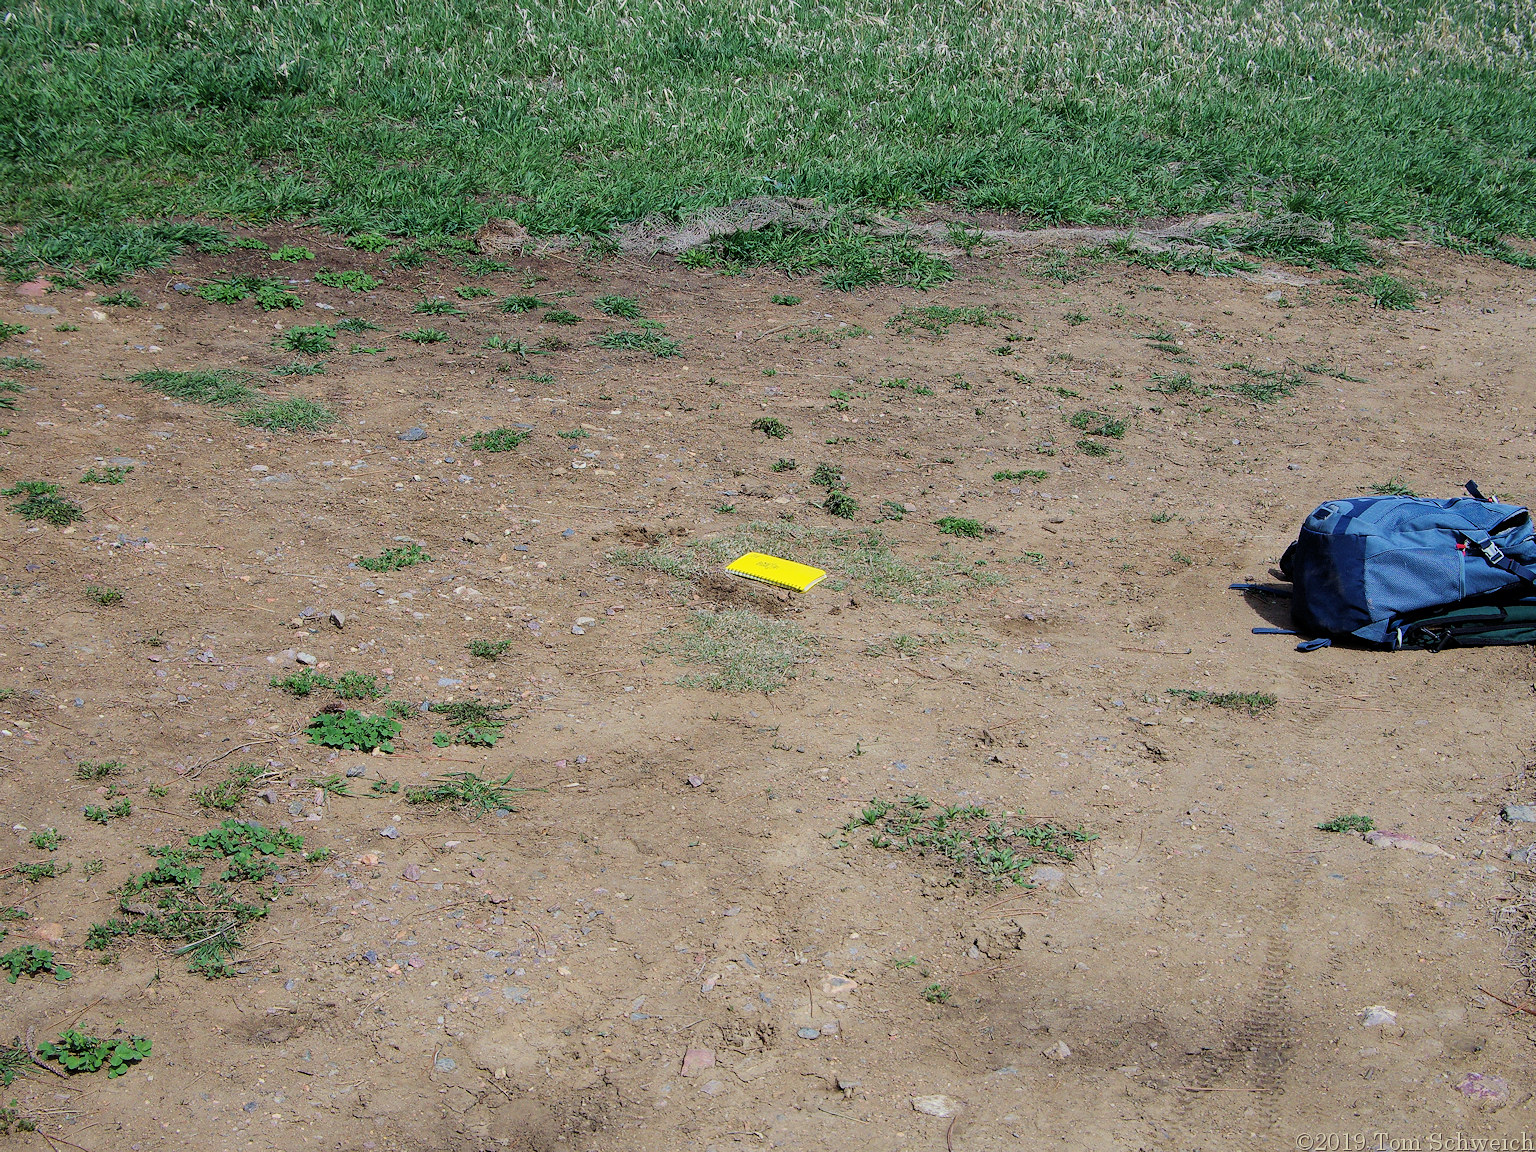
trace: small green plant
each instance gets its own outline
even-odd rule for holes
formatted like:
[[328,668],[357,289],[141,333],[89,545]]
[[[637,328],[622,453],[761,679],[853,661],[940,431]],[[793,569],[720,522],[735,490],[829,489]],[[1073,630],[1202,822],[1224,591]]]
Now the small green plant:
[[43,879],[56,878],[67,873],[71,870],[71,864],[65,863],[61,868],[52,861],[32,863],[19,862],[11,866],[12,872],[23,877],[32,883],[37,883]]
[[270,260],[286,262],[296,262],[306,260],[311,260],[315,258],[314,252],[306,247],[295,245],[284,245],[270,255]]
[[37,945],[23,945],[0,955],[0,969],[7,972],[7,983],[16,984],[20,976],[35,976],[43,974],[52,974],[57,982],[63,983],[71,979],[72,974],[58,966],[53,953]]
[[936,525],[942,534],[971,538],[981,538],[988,533],[985,525],[974,519],[950,516],[946,516],[936,521]]
[[736,512],[736,507],[734,503],[730,503],[722,502],[715,507],[716,512],[722,514],[730,514]]
[[641,318],[642,313],[638,301],[627,296],[614,294],[596,297],[593,302],[595,308],[604,314],[630,320]]
[[80,478],[79,483],[90,483],[112,485],[119,485],[125,482],[127,476],[134,471],[133,466],[108,466],[100,473],[94,468],[88,469]]
[[417,303],[412,310],[413,314],[434,315],[463,315],[462,310],[451,301],[443,297],[425,299]]
[[448,333],[437,329],[422,327],[399,334],[401,339],[420,344],[428,344],[444,342],[449,339]]
[[1364,289],[1377,307],[1386,310],[1415,310],[1418,298],[1417,291],[1401,280],[1387,274],[1379,274],[1371,277]]
[[556,432],[557,436],[564,439],[582,439],[590,437],[590,433],[583,429],[579,428],[568,431]]
[[370,794],[376,797],[398,794],[402,788],[399,781],[390,781],[383,779],[375,779],[370,786]]
[[414,542],[404,546],[384,550],[378,557],[359,557],[357,565],[366,570],[376,572],[389,572],[431,561],[431,557]]
[[947,1005],[951,1002],[952,992],[948,987],[939,983],[930,983],[922,991],[923,999],[930,1004],[939,1005]]
[[1092,436],[1115,438],[1122,438],[1126,430],[1125,422],[1102,412],[1088,409],[1083,409],[1074,414],[1069,420],[1071,426]]
[[335,685],[330,678],[309,667],[302,667],[284,677],[272,677],[268,685],[296,697],[305,697],[318,688],[330,688]]
[[329,325],[295,326],[280,334],[277,339],[278,345],[287,350],[310,355],[328,354],[334,350],[333,340],[338,329]]
[[496,294],[494,290],[480,285],[468,285],[455,288],[454,293],[459,299],[467,301],[480,298],[492,297]]
[[472,656],[489,661],[494,661],[504,654],[511,648],[512,644],[511,640],[493,640],[475,639],[468,642],[467,649]]
[[1406,484],[1401,476],[1393,476],[1389,480],[1371,485],[1369,490],[1378,495],[1406,497],[1414,497],[1418,494]]
[[753,421],[750,426],[751,430],[762,432],[767,437],[771,439],[782,439],[791,435],[791,428],[782,421],[774,417],[759,417]]
[[530,437],[531,432],[521,429],[496,428],[492,430],[473,433],[464,443],[473,451],[492,453],[511,451],[515,449]]
[[802,298],[798,296],[786,294],[772,294],[769,299],[771,304],[782,306],[796,306],[802,302]]
[[436,733],[434,743],[441,747],[456,744],[485,747],[491,747],[500,739],[506,722],[500,715],[496,704],[475,700],[456,701],[430,705],[430,712],[445,716],[451,724],[457,726],[458,731],[454,733]]
[[500,307],[503,312],[515,314],[528,312],[541,308],[553,307],[552,302],[546,301],[535,295],[518,295],[507,297],[501,301]]
[[1179,564],[1186,566],[1193,566],[1194,559],[1181,551],[1176,551],[1170,554],[1170,559]]
[[305,730],[311,743],[323,746],[355,751],[370,752],[377,748],[387,753],[394,752],[393,739],[401,732],[401,723],[387,716],[370,716],[349,709],[339,712],[325,711],[314,717]]
[[898,970],[915,968],[919,962],[918,957],[914,956],[893,958],[891,961],[892,966]]
[[781,458],[771,466],[772,471],[779,473],[796,470],[797,466],[796,460],[792,458]]
[[1146,386],[1148,392],[1169,395],[1189,395],[1203,397],[1211,395],[1213,389],[1208,385],[1195,381],[1188,372],[1168,375],[1154,372],[1152,376],[1154,383]]
[[829,490],[821,505],[822,509],[830,515],[840,518],[851,520],[855,518],[860,506],[857,500],[843,490]]
[[358,250],[374,253],[384,250],[393,242],[379,232],[364,232],[353,235],[347,239],[348,246]]
[[1101,442],[1092,440],[1085,437],[1079,439],[1075,445],[1078,451],[1084,455],[1099,458],[1113,456],[1113,449]]
[[338,414],[327,405],[301,397],[291,397],[285,400],[264,400],[243,411],[236,419],[236,424],[262,428],[271,431],[294,432],[319,432],[337,421]]
[[243,250],[270,251],[269,245],[264,241],[254,237],[244,237],[238,236],[232,238],[230,242],[232,247]]
[[75,778],[82,780],[100,780],[122,775],[126,767],[122,761],[110,760],[98,762],[82,760],[77,763],[75,770]]
[[89,600],[101,606],[113,606],[121,604],[124,598],[123,593],[119,590],[96,585],[88,585],[86,591],[86,595]]
[[521,340],[497,335],[493,335],[485,340],[484,347],[491,350],[508,352],[524,358],[529,355],[541,355],[546,354],[543,350],[531,347]]
[[61,1033],[57,1043],[45,1041],[38,1044],[37,1051],[39,1056],[49,1060],[56,1060],[67,1073],[93,1073],[106,1066],[109,1079],[124,1075],[132,1065],[145,1059],[151,1053],[151,1040],[142,1036],[130,1036],[102,1039],[71,1029]]
[[[37,1131],[37,1122],[21,1113],[18,1100],[13,1098],[8,1105],[0,1106],[0,1136],[9,1136],[13,1133],[31,1133]],[[30,1063],[29,1055],[19,1042],[8,1048],[0,1047],[0,1084],[9,1085],[19,1069]]]
[[83,814],[89,820],[105,826],[112,820],[126,818],[132,814],[131,801],[126,797],[107,807],[88,805],[84,807]]
[[330,685],[340,698],[357,700],[381,698],[390,692],[388,684],[381,686],[377,683],[377,675],[355,671],[346,671]]
[[1043,470],[1026,469],[1022,470],[1001,470],[993,473],[993,480],[1001,482],[1027,480],[1038,482],[1045,480],[1049,474]]
[[315,274],[314,279],[322,285],[338,288],[360,293],[372,292],[378,288],[381,282],[370,274],[359,271],[320,271]]
[[1376,827],[1373,818],[1367,815],[1352,814],[1339,816],[1315,826],[1318,830],[1334,833],[1354,833],[1363,834],[1373,831]]
[[11,337],[22,335],[29,331],[28,326],[24,325],[0,322],[0,344],[7,342]]
[[1064,318],[1069,326],[1078,326],[1088,321],[1090,317],[1084,313],[1078,312],[1065,313]]
[[228,770],[226,778],[216,784],[207,785],[192,792],[191,797],[199,806],[220,811],[232,811],[247,799],[254,785],[264,774],[265,770],[262,766],[251,763],[243,763]]
[[335,326],[338,332],[344,331],[355,334],[360,334],[364,332],[379,330],[378,326],[360,317],[353,317],[338,322]]
[[0,357],[0,370],[6,371],[17,370],[39,370],[43,367],[42,363],[34,358],[25,355],[17,356],[11,356]]
[[32,847],[45,851],[52,852],[57,850],[63,838],[55,828],[49,827],[33,833],[28,840]]
[[155,783],[151,783],[147,787],[149,794],[155,797],[160,798],[169,794],[169,788]]
[[1273,710],[1279,702],[1274,695],[1262,692],[1230,692],[1222,693],[1206,690],[1184,689],[1167,689],[1169,695],[1183,698],[1195,703],[1203,703],[1236,711],[1245,711],[1252,716],[1257,716]]
[[640,328],[632,331],[610,331],[599,334],[595,342],[597,346],[610,349],[648,352],[657,358],[672,358],[681,354],[681,344],[651,328]]
[[104,860],[98,858],[86,861],[82,864],[82,872],[86,879],[90,879],[102,873],[105,869],[105,865]]
[[115,292],[102,295],[98,298],[97,303],[104,306],[114,306],[134,308],[142,306],[142,300],[132,292],[125,290],[120,290]]
[[24,480],[0,492],[2,497],[21,497],[9,506],[11,511],[20,515],[27,520],[40,520],[51,525],[62,527],[85,519],[85,514],[79,506],[59,494],[59,485],[37,480]]
[[564,325],[573,325],[583,323],[583,317],[564,309],[554,309],[547,312],[543,318],[543,322]]
[[475,773],[467,771],[447,774],[425,786],[407,789],[405,795],[408,804],[444,804],[472,819],[500,810],[516,812],[511,798],[529,789],[509,787],[512,773],[499,780],[487,780]]

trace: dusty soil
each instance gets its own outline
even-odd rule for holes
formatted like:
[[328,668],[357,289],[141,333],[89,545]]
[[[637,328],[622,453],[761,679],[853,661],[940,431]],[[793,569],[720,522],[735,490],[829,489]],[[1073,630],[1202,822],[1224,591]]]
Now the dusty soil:
[[[1307,654],[1250,628],[1285,622],[1285,604],[1226,590],[1232,580],[1263,580],[1313,504],[1397,477],[1420,493],[1450,495],[1469,477],[1520,500],[1533,488],[1533,274],[1405,244],[1390,270],[1429,292],[1418,311],[1382,311],[1309,273],[1305,288],[1084,264],[1063,284],[1025,253],[961,262],[957,282],[926,294],[884,287],[846,295],[766,272],[729,276],[653,261],[512,260],[519,272],[468,279],[450,265],[403,273],[312,233],[272,233],[321,252],[314,265],[278,266],[253,253],[197,257],[131,283],[142,308],[101,307],[87,291],[4,297],[0,319],[32,327],[2,352],[34,357],[0,451],[5,480],[54,479],[85,506],[86,521],[62,530],[5,514],[1,794],[15,860],[73,865],[57,879],[0,878],[0,901],[29,911],[0,949],[48,938],[75,978],[0,985],[3,1037],[121,1029],[153,1039],[153,1054],[119,1079],[28,1070],[8,1090],[51,1136],[83,1149],[881,1149],[1354,1147],[1337,1139],[1486,1137],[1536,1128],[1528,1069],[1536,1021],[1493,998],[1526,1003],[1518,927],[1530,880],[1500,806],[1530,800],[1532,654],[1524,648],[1393,654],[1335,649]],[[234,816],[287,826],[335,856],[312,866],[288,857],[269,914],[246,933],[238,976],[208,981],[148,936],[86,950],[89,927],[118,913],[117,886],[152,864],[144,846],[178,843],[222,819],[191,796],[247,759],[272,772]],[[840,830],[869,800],[913,794],[1081,827],[1099,838],[1033,887],[999,887]],[[810,594],[779,597],[710,572],[690,581],[614,556],[675,554],[753,521],[798,530],[876,530],[922,579],[895,597],[838,568]],[[301,735],[331,693],[296,699],[267,686],[299,653],[388,681],[392,700],[494,699],[513,722],[494,748],[433,745],[434,717],[409,719],[392,755],[336,754]],[[343,415],[328,436],[266,434],[128,382],[144,368],[272,367],[295,358],[272,347],[278,327],[364,317],[380,330],[341,338],[321,377],[271,379],[266,391],[322,397]],[[745,607],[817,639],[785,689],[740,695],[681,686],[673,638],[710,607]],[[302,282],[303,313],[210,303],[172,288],[236,269],[305,278],[325,265],[378,270],[387,287],[365,297]],[[368,793],[378,779],[414,786],[452,770],[514,779],[517,811],[479,818]],[[599,293],[629,293],[684,346],[676,359],[593,347]],[[528,272],[539,294],[590,319],[565,328],[472,299],[458,318],[412,315],[418,300],[470,283],[520,293]],[[1238,364],[1326,368],[1271,406],[1232,395]],[[1013,318],[904,336],[887,324],[904,306],[983,305]],[[1449,853],[1429,857],[1313,827],[1356,811]],[[861,509],[851,525],[821,512],[810,469],[840,463]],[[1128,422],[1106,457],[1083,455],[1067,419],[1087,407]],[[1271,693],[1279,703],[1255,716],[1167,694],[1174,688]],[[432,562],[377,575],[354,566],[402,538],[421,542]],[[460,442],[474,431],[519,423],[534,433],[515,453],[473,453]],[[564,339],[571,350],[522,358],[482,347],[489,336]],[[941,515],[972,516],[998,531],[975,541],[938,534]],[[114,758],[128,767],[110,786],[76,779],[77,764]],[[101,825],[81,814],[115,788],[133,814]],[[134,461],[121,486],[76,484],[87,467]],[[317,795],[309,780],[358,766],[349,797]],[[1181,371],[1216,389],[1209,397],[1147,390]],[[418,348],[395,335],[427,322],[452,341]],[[494,664],[464,651],[475,637],[513,641]],[[1469,1072],[1508,1082],[1502,1097],[1479,1101]],[[760,415],[791,425],[784,441],[748,430]],[[65,836],[52,855],[27,843],[45,826]],[[1039,468],[1045,480],[994,482],[994,471]],[[122,604],[98,607],[89,585],[122,589]],[[1366,1028],[1357,1013],[1378,1004],[1396,1021]]]

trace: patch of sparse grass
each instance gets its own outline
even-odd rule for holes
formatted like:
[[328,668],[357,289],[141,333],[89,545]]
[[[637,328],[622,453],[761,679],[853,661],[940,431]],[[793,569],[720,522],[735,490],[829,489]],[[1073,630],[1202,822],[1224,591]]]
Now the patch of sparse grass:
[[848,485],[843,475],[841,467],[827,462],[819,462],[813,472],[809,482],[813,485],[823,487],[830,491],[846,489]]
[[454,293],[459,299],[467,301],[482,298],[494,297],[496,293],[493,289],[480,285],[467,285],[455,288]]
[[1121,439],[1127,429],[1124,421],[1103,412],[1087,409],[1083,409],[1075,413],[1068,422],[1072,427],[1092,436]]
[[845,834],[867,827],[873,830],[868,842],[875,848],[943,859],[954,877],[1032,888],[1027,871],[1043,860],[1072,862],[1081,846],[1099,838],[1082,827],[1069,828],[1046,820],[1027,820],[974,805],[941,806],[917,794],[895,802],[875,799],[842,827]]
[[590,437],[590,433],[580,427],[569,431],[561,431],[556,433],[557,437],[564,439],[575,440],[582,439]]
[[275,342],[283,349],[309,355],[318,355],[330,353],[334,350],[334,338],[338,330],[333,326],[323,325],[297,326],[280,333]]
[[338,332],[343,331],[355,334],[360,334],[364,332],[379,330],[378,326],[360,317],[353,317],[338,322],[334,325]]
[[771,470],[777,473],[796,470],[797,466],[797,462],[792,458],[780,458],[771,466]]
[[88,483],[112,485],[119,485],[125,482],[126,477],[134,471],[133,466],[107,466],[99,473],[94,467],[90,468],[83,474],[78,482],[83,484]]
[[462,310],[450,300],[441,297],[422,299],[411,309],[414,314],[455,316],[464,314]]
[[796,306],[803,302],[800,296],[785,294],[772,294],[769,298],[769,302],[775,305],[782,306]]
[[389,238],[376,231],[368,231],[355,234],[349,237],[347,241],[348,245],[357,250],[375,253],[385,250],[393,243]]
[[236,416],[236,423],[242,426],[253,426],[272,431],[293,432],[318,432],[335,423],[339,417],[335,411],[325,404],[302,397],[291,397],[284,400],[263,400],[252,405]]
[[1152,376],[1154,383],[1146,386],[1146,391],[1167,395],[1187,395],[1199,397],[1209,396],[1213,390],[1210,386],[1194,380],[1188,372],[1168,375],[1153,372]]
[[941,534],[951,535],[970,538],[981,538],[988,533],[988,529],[982,522],[969,518],[946,516],[934,522]]
[[288,308],[302,308],[303,300],[288,289],[283,280],[243,274],[238,274],[209,282],[198,289],[196,294],[207,301],[218,303],[231,304],[251,299],[265,312]]
[[125,818],[132,815],[132,808],[131,801],[125,797],[113,804],[106,806],[85,805],[83,811],[84,818],[105,826],[112,820]]
[[716,512],[722,514],[731,514],[736,511],[736,507],[734,503],[721,502],[715,508]]
[[564,325],[575,325],[584,322],[582,317],[565,309],[552,309],[543,316],[543,322]]
[[120,590],[96,585],[87,585],[86,598],[100,606],[111,606],[120,605],[124,600],[123,594]]
[[1164,510],[1153,514],[1150,518],[1151,522],[1157,524],[1169,523],[1178,518],[1177,515],[1169,511]]
[[1029,480],[1037,483],[1045,480],[1048,474],[1045,470],[1024,469],[1022,470],[1001,470],[994,472],[992,477],[994,481],[1005,482],[1012,481]]
[[386,549],[377,557],[360,557],[357,561],[358,566],[369,571],[380,572],[394,571],[420,563],[430,562],[432,558],[414,542],[404,546]]
[[345,777],[338,773],[330,773],[323,776],[309,778],[307,782],[309,786],[317,788],[328,794],[345,797],[352,797],[351,793]]
[[7,489],[0,490],[0,497],[20,497],[17,501],[9,506],[10,510],[28,520],[40,520],[51,525],[62,527],[84,520],[85,515],[82,509],[68,498],[59,495],[59,486],[49,482],[34,480],[23,480]]
[[494,661],[511,649],[512,644],[511,640],[498,640],[474,639],[467,644],[467,649],[472,656],[489,661]]
[[522,313],[553,306],[553,302],[544,300],[536,295],[515,295],[503,299],[500,304],[501,310],[506,313]]
[[0,344],[7,342],[11,337],[22,335],[30,330],[28,326],[19,324],[0,322]]
[[334,686],[334,682],[328,677],[309,667],[302,667],[283,677],[272,677],[268,685],[296,697],[306,697],[317,689],[328,689]]
[[1252,716],[1257,716],[1273,710],[1279,702],[1274,695],[1262,692],[1231,692],[1221,693],[1208,690],[1184,689],[1167,689],[1169,695],[1183,698],[1196,703],[1204,703],[1235,711],[1245,711]]
[[639,329],[628,331],[611,331],[598,334],[595,344],[602,348],[648,352],[657,358],[670,358],[680,355],[681,349],[679,342],[664,336],[654,329]]
[[798,275],[820,272],[823,286],[844,292],[876,284],[889,283],[925,289],[953,279],[953,270],[949,262],[925,253],[912,238],[905,236],[876,236],[863,231],[851,220],[839,215],[822,227],[794,227],[778,222],[759,230],[738,232],[718,238],[683,255],[681,262],[690,267],[722,267],[732,272],[755,266],[770,266]]
[[[570,342],[554,336],[544,336],[538,342],[537,347],[546,352],[558,352],[571,350],[574,346]],[[663,356],[663,352],[657,351],[657,356]],[[673,343],[669,341],[665,343]]]
[[855,518],[859,510],[859,502],[845,491],[834,489],[828,492],[821,505],[822,509],[830,515],[840,518],[851,520]]
[[345,750],[371,752],[376,748],[388,753],[394,752],[393,739],[401,732],[401,724],[391,717],[367,715],[351,709],[336,711],[324,711],[312,719],[306,729],[310,743]]
[[82,760],[77,763],[74,774],[76,779],[85,780],[100,780],[122,775],[126,771],[126,766],[123,762],[115,760],[97,761]]
[[189,248],[204,252],[223,251],[229,244],[224,232],[202,224],[161,221],[142,225],[99,222],[67,224],[57,220],[33,225],[0,247],[0,267],[5,268],[13,279],[24,280],[37,264],[69,272],[83,279],[111,285],[136,272],[162,268]]
[[344,672],[329,685],[341,699],[361,700],[382,698],[390,692],[389,685],[379,685],[376,675],[353,670]]
[[1336,817],[1315,826],[1318,830],[1334,833],[1357,833],[1362,835],[1375,830],[1375,824],[1373,818],[1368,815],[1349,814]]
[[474,772],[448,773],[426,786],[406,789],[405,800],[411,804],[439,804],[447,806],[472,819],[501,810],[509,812],[517,811],[511,798],[530,790],[509,786],[513,775],[509,774],[500,780],[486,780]]
[[246,404],[260,398],[260,393],[248,386],[249,373],[227,369],[193,371],[175,371],[163,369],[155,369],[141,372],[129,377],[130,381],[174,399],[222,407]]
[[401,333],[398,338],[419,344],[429,344],[445,342],[449,339],[448,333],[437,329],[423,327]]
[[755,691],[769,693],[784,687],[795,675],[795,666],[809,657],[816,647],[816,639],[788,621],[770,620],[746,609],[729,609],[721,611],[698,611],[691,614],[687,625],[673,630],[657,646],[681,662],[701,666],[703,671],[682,676],[677,683],[682,686],[737,693]]
[[1388,480],[1370,485],[1370,491],[1377,495],[1407,497],[1417,497],[1416,491],[1409,487],[1401,476],[1395,476]]
[[309,365],[299,360],[287,364],[274,367],[269,369],[272,374],[279,377],[300,376],[317,376],[326,374],[325,364],[322,360]]
[[186,846],[160,845],[145,849],[157,860],[154,869],[132,876],[118,891],[120,916],[92,925],[84,946],[106,952],[120,938],[145,935],[180,944],[171,955],[188,957],[188,969],[211,979],[239,974],[234,958],[243,946],[243,930],[267,914],[268,905],[284,892],[276,883],[260,886],[279,870],[275,860],[303,847],[302,836],[283,830],[266,828],[253,821],[226,820],[208,832],[187,838]]
[[499,428],[491,430],[473,433],[464,443],[473,451],[492,453],[511,451],[515,449],[529,438],[531,434],[528,430],[518,429]]
[[233,811],[248,798],[255,784],[262,778],[266,771],[263,766],[252,763],[242,763],[228,769],[225,778],[217,783],[206,785],[192,791],[191,798],[199,806],[220,811]]
[[787,438],[792,433],[790,427],[782,421],[774,417],[759,417],[753,421],[750,426],[751,430],[762,432],[767,437],[771,439],[780,439]]
[[922,330],[937,338],[947,335],[950,327],[957,323],[985,327],[992,326],[997,319],[1013,319],[1011,314],[982,306],[949,306],[936,304],[917,308],[907,307],[888,319],[885,325],[898,335],[909,335]]
[[471,699],[453,702],[432,704],[429,711],[446,717],[451,725],[457,726],[458,730],[452,733],[439,732],[434,735],[433,742],[440,747],[456,744],[484,747],[491,747],[501,738],[506,722],[499,713],[499,705]]
[[43,366],[41,362],[29,356],[24,355],[18,356],[10,356],[0,357],[0,370],[6,371],[21,370],[40,370]]
[[133,292],[126,290],[120,290],[115,292],[104,294],[98,297],[97,304],[104,306],[113,306],[135,308],[142,306],[142,300]]
[[31,883],[36,883],[43,879],[58,877],[67,873],[71,870],[71,864],[66,862],[61,868],[52,861],[29,863],[19,862],[12,865],[11,870],[14,874],[22,876]]
[[284,245],[270,254],[269,259],[282,262],[296,262],[315,259],[315,253],[307,247],[296,245]]
[[950,1004],[952,996],[952,990],[943,984],[935,982],[925,986],[922,992],[922,998],[928,1003],[941,1006]]
[[350,271],[318,271],[313,278],[320,284],[359,293],[371,292],[380,287],[381,282],[373,276],[365,272],[354,270]]

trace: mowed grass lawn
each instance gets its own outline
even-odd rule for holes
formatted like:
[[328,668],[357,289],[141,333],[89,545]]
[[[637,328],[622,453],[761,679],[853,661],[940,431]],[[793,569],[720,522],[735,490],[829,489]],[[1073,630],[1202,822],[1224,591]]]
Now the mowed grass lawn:
[[18,7],[0,18],[0,177],[11,222],[67,222],[205,214],[236,220],[304,219],[338,231],[430,238],[467,232],[490,215],[512,214],[535,233],[598,232],[653,211],[680,211],[766,192],[823,198],[833,204],[897,207],[928,201],[1024,213],[1041,221],[1104,222],[1241,207],[1299,214],[1388,236],[1414,225],[1478,242],[1536,235],[1536,0],[1179,2],[1087,0],[890,0],[707,0],[496,3],[485,0],[318,0],[258,4],[179,0],[57,0]]

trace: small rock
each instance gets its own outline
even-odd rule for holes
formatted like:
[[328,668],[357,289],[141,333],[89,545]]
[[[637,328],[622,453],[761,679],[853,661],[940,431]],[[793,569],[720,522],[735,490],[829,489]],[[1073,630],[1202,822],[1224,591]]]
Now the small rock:
[[1276,290],[1265,294],[1264,299],[1271,302],[1277,302],[1285,299],[1283,291]]
[[695,1075],[699,1072],[714,1067],[716,1063],[716,1055],[713,1049],[691,1048],[686,1051],[682,1064],[680,1074],[685,1077]]
[[367,770],[366,765],[359,765],[347,769],[344,775],[348,778],[354,778],[364,776]]
[[28,304],[23,306],[23,311],[29,314],[39,316],[55,316],[59,314],[59,309],[52,306]]
[[456,1070],[456,1062],[453,1058],[446,1056],[439,1056],[435,1061],[435,1068],[437,1071],[450,1072]]
[[686,781],[691,787],[696,788],[701,787],[704,783],[703,779],[696,775],[691,775],[685,779]]
[[1457,1089],[1468,1097],[1495,1108],[1503,1105],[1508,1100],[1508,1084],[1503,1078],[1470,1071],[1457,1085]]
[[1380,1005],[1365,1007],[1357,1013],[1362,1027],[1376,1027],[1394,1024],[1396,1019],[1396,1013]]
[[1440,856],[1455,859],[1453,855],[1433,844],[1390,832],[1373,831],[1365,834],[1365,841],[1379,848],[1398,848],[1429,856]]
[[462,535],[463,541],[472,545],[481,545],[484,543],[483,539],[474,533],[467,532]]
[[277,803],[277,795],[274,789],[265,789],[255,794],[261,799],[269,805]]
[[572,538],[575,534],[575,530],[568,528],[569,529],[563,530],[561,534],[563,538]]
[[911,1097],[911,1103],[914,1110],[925,1115],[942,1118],[956,1116],[964,1106],[953,1098],[943,1095],[924,1095]]
[[329,621],[338,629],[344,628],[346,621],[346,616],[342,611],[333,609],[328,614]]
[[369,949],[363,953],[363,959],[370,964],[378,964],[378,956],[377,951],[373,949]]
[[591,617],[587,617],[580,617],[575,621],[576,625],[584,627],[590,626],[596,623],[596,619]]
[[300,617],[307,620],[312,619],[318,615],[318,609],[312,606],[303,608],[299,613]]
[[1521,805],[1506,805],[1503,809],[1503,816],[1506,821],[1512,823],[1536,823],[1536,804],[1525,804]]
[[63,930],[61,924],[52,922],[38,924],[32,928],[31,935],[47,944],[58,945],[63,941]]
[[918,510],[916,505],[912,503],[903,503],[902,507],[905,512],[914,513]]
[[421,441],[427,438],[427,433],[425,429],[419,426],[415,426],[397,436],[399,440],[405,442],[416,442]]
[[1058,887],[1065,879],[1065,872],[1060,869],[1043,865],[1034,869],[1030,874],[1030,882],[1037,886],[1052,889]]
[[1070,1048],[1064,1041],[1058,1041],[1056,1044],[1044,1050],[1043,1055],[1053,1061],[1060,1063],[1067,1061],[1072,1055]]
[[379,834],[387,838],[394,839],[399,837],[400,833],[397,827],[390,825],[379,830]]
[[842,976],[832,974],[828,974],[821,980],[821,990],[824,995],[831,996],[846,996],[857,990],[858,986],[857,982]]
[[573,625],[570,632],[575,635],[584,635],[586,630],[579,625]]
[[300,664],[308,666],[312,666],[317,663],[316,658],[311,654],[301,651],[295,653],[294,659]]
[[1530,846],[1511,848],[1508,853],[1508,857],[1512,862],[1525,864],[1536,863],[1536,843]]
[[701,1086],[701,1092],[711,1097],[716,1096],[724,1092],[727,1089],[724,1083],[718,1080],[710,1080]]
[[414,864],[409,864],[403,870],[401,874],[404,879],[413,882],[419,881],[421,874],[420,867]]
[[43,278],[38,278],[19,285],[16,290],[18,295],[25,297],[31,297],[35,298],[44,296],[50,288],[50,282]]
[[818,1028],[805,1027],[797,1030],[796,1035],[800,1038],[810,1040],[818,1039],[821,1034]]

